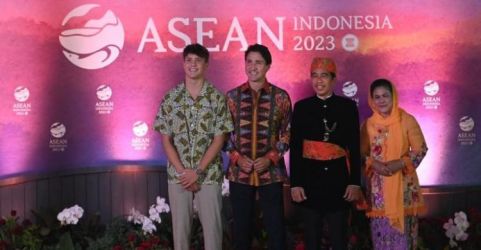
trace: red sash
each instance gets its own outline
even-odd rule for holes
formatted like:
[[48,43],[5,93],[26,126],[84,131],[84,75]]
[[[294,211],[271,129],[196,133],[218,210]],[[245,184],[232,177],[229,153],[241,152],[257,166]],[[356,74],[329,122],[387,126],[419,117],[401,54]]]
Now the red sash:
[[347,156],[348,155],[346,151],[338,145],[322,141],[318,141],[304,140],[303,143],[303,157],[309,159],[326,161],[327,160],[332,160]]

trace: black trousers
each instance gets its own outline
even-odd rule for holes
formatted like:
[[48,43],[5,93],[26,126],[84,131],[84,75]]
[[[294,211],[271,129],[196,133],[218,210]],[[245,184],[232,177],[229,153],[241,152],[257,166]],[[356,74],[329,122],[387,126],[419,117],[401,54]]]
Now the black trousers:
[[256,193],[258,191],[260,207],[263,214],[263,221],[268,237],[268,249],[273,250],[282,250],[286,249],[286,242],[284,220],[283,193],[283,183],[275,183],[257,187],[233,182],[230,182],[229,186],[230,192],[230,200],[232,205],[233,217],[233,248],[236,250],[246,250],[251,249],[253,233],[255,226],[254,222],[255,218],[255,213]]
[[307,207],[301,206],[303,225],[304,223],[304,230],[305,250],[321,250],[321,243],[323,223],[323,218],[327,222],[328,228],[328,233],[333,250],[343,250],[347,249],[347,224],[348,210],[342,210],[330,212],[322,211]]

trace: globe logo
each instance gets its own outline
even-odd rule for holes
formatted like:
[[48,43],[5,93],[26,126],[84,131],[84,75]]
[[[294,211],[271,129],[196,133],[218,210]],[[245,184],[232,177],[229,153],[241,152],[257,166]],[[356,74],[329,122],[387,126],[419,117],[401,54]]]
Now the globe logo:
[[50,132],[52,136],[56,138],[60,138],[64,136],[66,132],[66,128],[65,125],[59,122],[54,122],[50,127]]
[[59,41],[63,48],[63,53],[70,62],[81,68],[90,70],[103,68],[111,64],[119,55],[124,43],[124,30],[121,22],[111,10],[101,11],[95,9],[101,5],[95,4],[86,4],[78,7],[69,12],[62,21],[62,25],[64,29],[59,36]]
[[475,125],[474,121],[471,117],[467,116],[463,116],[460,120],[459,123],[460,129],[465,132],[469,132],[472,131]]
[[357,50],[359,46],[359,41],[358,37],[353,34],[347,34],[342,38],[342,42],[341,43],[344,50],[350,52]]
[[97,90],[96,94],[98,99],[102,101],[106,101],[110,99],[112,95],[112,89],[107,85],[100,85],[97,89]]
[[355,82],[349,81],[347,83],[346,81],[343,85],[342,91],[345,96],[350,97],[354,97],[356,94],[358,90],[358,88]]
[[24,102],[28,99],[30,94],[29,89],[23,86],[20,86],[15,89],[14,94],[15,99],[19,102]]
[[141,121],[138,121],[133,124],[133,133],[138,137],[142,137],[146,135],[148,130],[148,126],[145,122]]
[[429,80],[424,83],[424,90],[427,95],[432,96],[436,95],[439,91],[439,85],[436,81],[432,80]]

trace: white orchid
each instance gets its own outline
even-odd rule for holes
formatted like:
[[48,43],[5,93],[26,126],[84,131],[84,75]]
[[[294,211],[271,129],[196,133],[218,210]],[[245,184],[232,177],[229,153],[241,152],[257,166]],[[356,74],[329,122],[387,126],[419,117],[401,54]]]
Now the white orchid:
[[449,239],[449,243],[451,247],[457,247],[458,245],[459,244],[455,241],[466,241],[469,235],[465,232],[469,226],[469,222],[467,221],[467,217],[465,213],[461,211],[456,213],[455,212],[455,216],[454,220],[449,218],[448,222],[444,223],[443,227],[446,231],[445,234]]
[[455,213],[455,217],[454,222],[457,226],[458,227],[464,231],[469,227],[469,222],[467,220],[467,216],[464,212],[460,211],[461,212]]
[[156,205],[152,205],[149,210],[149,218],[153,221],[158,222],[156,223],[161,223],[161,220],[159,210],[158,212],[155,206]]
[[170,211],[170,207],[165,201],[166,199],[159,196],[157,196],[156,201],[157,205],[156,208],[159,213],[169,213]]
[[170,212],[170,206],[165,202],[165,198],[158,196],[156,199],[156,204],[151,205],[149,209],[149,217],[142,214],[134,208],[132,208],[129,215],[127,219],[129,222],[133,222],[135,224],[141,224],[144,234],[152,234],[156,229],[154,222],[161,223],[160,213],[166,213]]
[[129,222],[133,222],[135,224],[143,224],[144,218],[145,216],[140,213],[139,211],[134,208],[132,208],[129,215],[127,219]]
[[165,202],[165,198],[163,198],[159,196],[157,196],[156,200],[156,204],[151,205],[151,206],[149,209],[149,218],[153,221],[158,222],[156,223],[161,223],[160,213],[166,213],[170,212],[170,208],[168,204]]
[[152,221],[148,218],[144,216],[144,219],[142,225],[142,229],[145,235],[146,234],[152,234],[155,230],[156,232],[156,227]]
[[61,225],[65,225],[72,224],[74,225],[78,223],[79,219],[83,216],[84,211],[80,206],[76,205],[72,207],[63,209],[57,216],[57,218],[61,223]]
[[70,224],[66,222],[70,220],[71,215],[70,211],[67,209],[65,209],[57,215],[57,219],[61,222],[62,225],[68,224]]

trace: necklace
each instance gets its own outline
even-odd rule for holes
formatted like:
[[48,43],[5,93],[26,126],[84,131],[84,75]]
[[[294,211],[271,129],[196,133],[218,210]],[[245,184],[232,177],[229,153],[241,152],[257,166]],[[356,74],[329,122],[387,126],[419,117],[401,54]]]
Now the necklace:
[[333,122],[335,123],[330,127],[328,127],[327,122],[328,122],[326,118],[323,118],[324,129],[323,140],[324,141],[329,141],[329,139],[330,133],[334,132],[336,128],[337,124],[337,122]]

